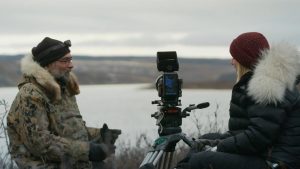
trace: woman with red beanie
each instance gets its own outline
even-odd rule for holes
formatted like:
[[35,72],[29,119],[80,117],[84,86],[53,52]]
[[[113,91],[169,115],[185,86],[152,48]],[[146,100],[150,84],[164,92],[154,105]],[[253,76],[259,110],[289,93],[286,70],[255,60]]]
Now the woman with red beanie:
[[232,56],[232,65],[235,67],[237,75],[237,81],[232,90],[232,95],[230,107],[229,131],[224,134],[209,134],[203,137],[216,139],[214,147],[208,150],[190,154],[189,158],[184,160],[178,164],[177,169],[262,169],[300,169],[300,94],[296,88],[297,78],[300,74],[300,55],[298,49],[286,43],[280,43],[270,47],[268,41],[261,33],[255,32],[248,32],[240,35],[232,41],[230,48],[230,52]]

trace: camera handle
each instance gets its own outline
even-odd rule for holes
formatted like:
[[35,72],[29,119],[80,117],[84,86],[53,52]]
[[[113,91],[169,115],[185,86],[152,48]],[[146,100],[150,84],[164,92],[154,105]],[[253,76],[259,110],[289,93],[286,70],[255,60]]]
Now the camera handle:
[[[153,146],[153,149],[149,151],[143,161],[139,167],[139,169],[170,169],[171,166],[176,145],[180,140],[183,140],[189,147],[193,148],[194,144],[193,145],[193,140],[188,139],[184,133],[180,132],[181,133],[178,133],[162,136],[155,140],[155,142]],[[181,112],[181,116],[184,117],[190,116],[188,112],[190,112],[195,109],[200,109],[205,108],[209,106],[209,102],[205,102],[197,105],[191,105],[186,108]]]

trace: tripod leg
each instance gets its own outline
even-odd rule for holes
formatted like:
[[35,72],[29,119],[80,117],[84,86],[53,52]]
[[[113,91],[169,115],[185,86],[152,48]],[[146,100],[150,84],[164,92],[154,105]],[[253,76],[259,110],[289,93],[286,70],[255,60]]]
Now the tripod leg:
[[152,163],[155,159],[157,156],[159,152],[158,151],[154,151],[151,157],[148,162],[148,163]]
[[160,161],[160,162],[157,168],[160,169],[164,169],[165,161],[166,151],[165,153],[164,151],[163,156]]
[[166,168],[168,161],[168,152],[165,152],[162,160],[163,162],[160,169],[166,169]]
[[168,166],[170,159],[169,160],[170,154],[170,152],[167,152],[165,158],[165,160],[164,169],[169,169]]
[[161,161],[161,158],[164,152],[163,150],[158,150],[160,151],[156,151],[148,152],[145,158],[141,164],[140,167],[141,167],[147,164],[153,164],[151,165],[156,166],[159,161]]
[[140,167],[147,163],[148,163],[154,152],[148,152],[146,156],[140,166]]
[[152,163],[155,167],[156,166],[158,162],[159,162],[161,158],[164,153],[164,151],[162,150],[160,150],[157,156]]
[[170,169],[171,165],[172,165],[172,161],[174,152],[164,152],[162,159],[161,159],[159,164],[157,168],[160,169]]
[[167,164],[167,169],[171,169],[169,168],[171,167],[174,154],[174,152],[169,152],[168,155],[168,164],[167,162],[168,166]]

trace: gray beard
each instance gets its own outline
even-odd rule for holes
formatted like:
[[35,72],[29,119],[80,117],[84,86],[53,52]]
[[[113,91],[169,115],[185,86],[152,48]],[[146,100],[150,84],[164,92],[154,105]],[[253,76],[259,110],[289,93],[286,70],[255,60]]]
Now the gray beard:
[[65,88],[69,82],[70,78],[69,77],[69,71],[68,73],[64,73],[63,75],[53,77],[55,78],[55,79],[62,89],[62,90],[65,89]]
[[67,84],[70,80],[70,72],[58,73],[60,72],[51,72],[52,75],[58,84],[62,87],[67,85]]
[[49,71],[52,76],[56,79],[59,79],[64,81],[67,82],[69,81],[70,72],[69,71],[62,73],[56,70],[52,71]]
[[56,81],[57,82],[58,82],[61,87],[64,87],[69,83],[70,79],[70,71],[61,71],[57,69],[49,68],[47,69],[48,71],[53,77]]
[[67,72],[59,75],[55,75],[54,78],[58,80],[61,80],[67,83],[68,82],[69,82],[70,77],[69,79],[70,73],[71,72]]

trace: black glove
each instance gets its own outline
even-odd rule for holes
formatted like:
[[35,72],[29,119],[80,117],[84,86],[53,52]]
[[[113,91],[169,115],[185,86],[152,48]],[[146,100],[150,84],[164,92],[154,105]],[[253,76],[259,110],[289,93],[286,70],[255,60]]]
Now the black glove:
[[105,159],[105,158],[114,153],[115,149],[115,146],[111,144],[107,145],[109,144],[105,144],[103,143],[99,144],[93,143],[91,141],[90,145],[89,154],[89,160],[92,161],[101,161]]
[[102,128],[100,129],[100,133],[103,143],[108,144],[115,144],[115,142],[120,134],[121,134],[121,130],[117,129],[109,129],[106,123],[104,123]]
[[121,133],[121,130],[113,129],[109,129],[107,125],[108,124],[104,124],[102,128],[101,130],[100,128],[100,134],[102,141],[102,143],[98,144],[96,140],[100,139],[98,138],[96,139],[91,141],[90,144],[89,157],[90,161],[101,161],[103,160],[110,155],[115,153],[116,146],[114,144],[116,140]]

